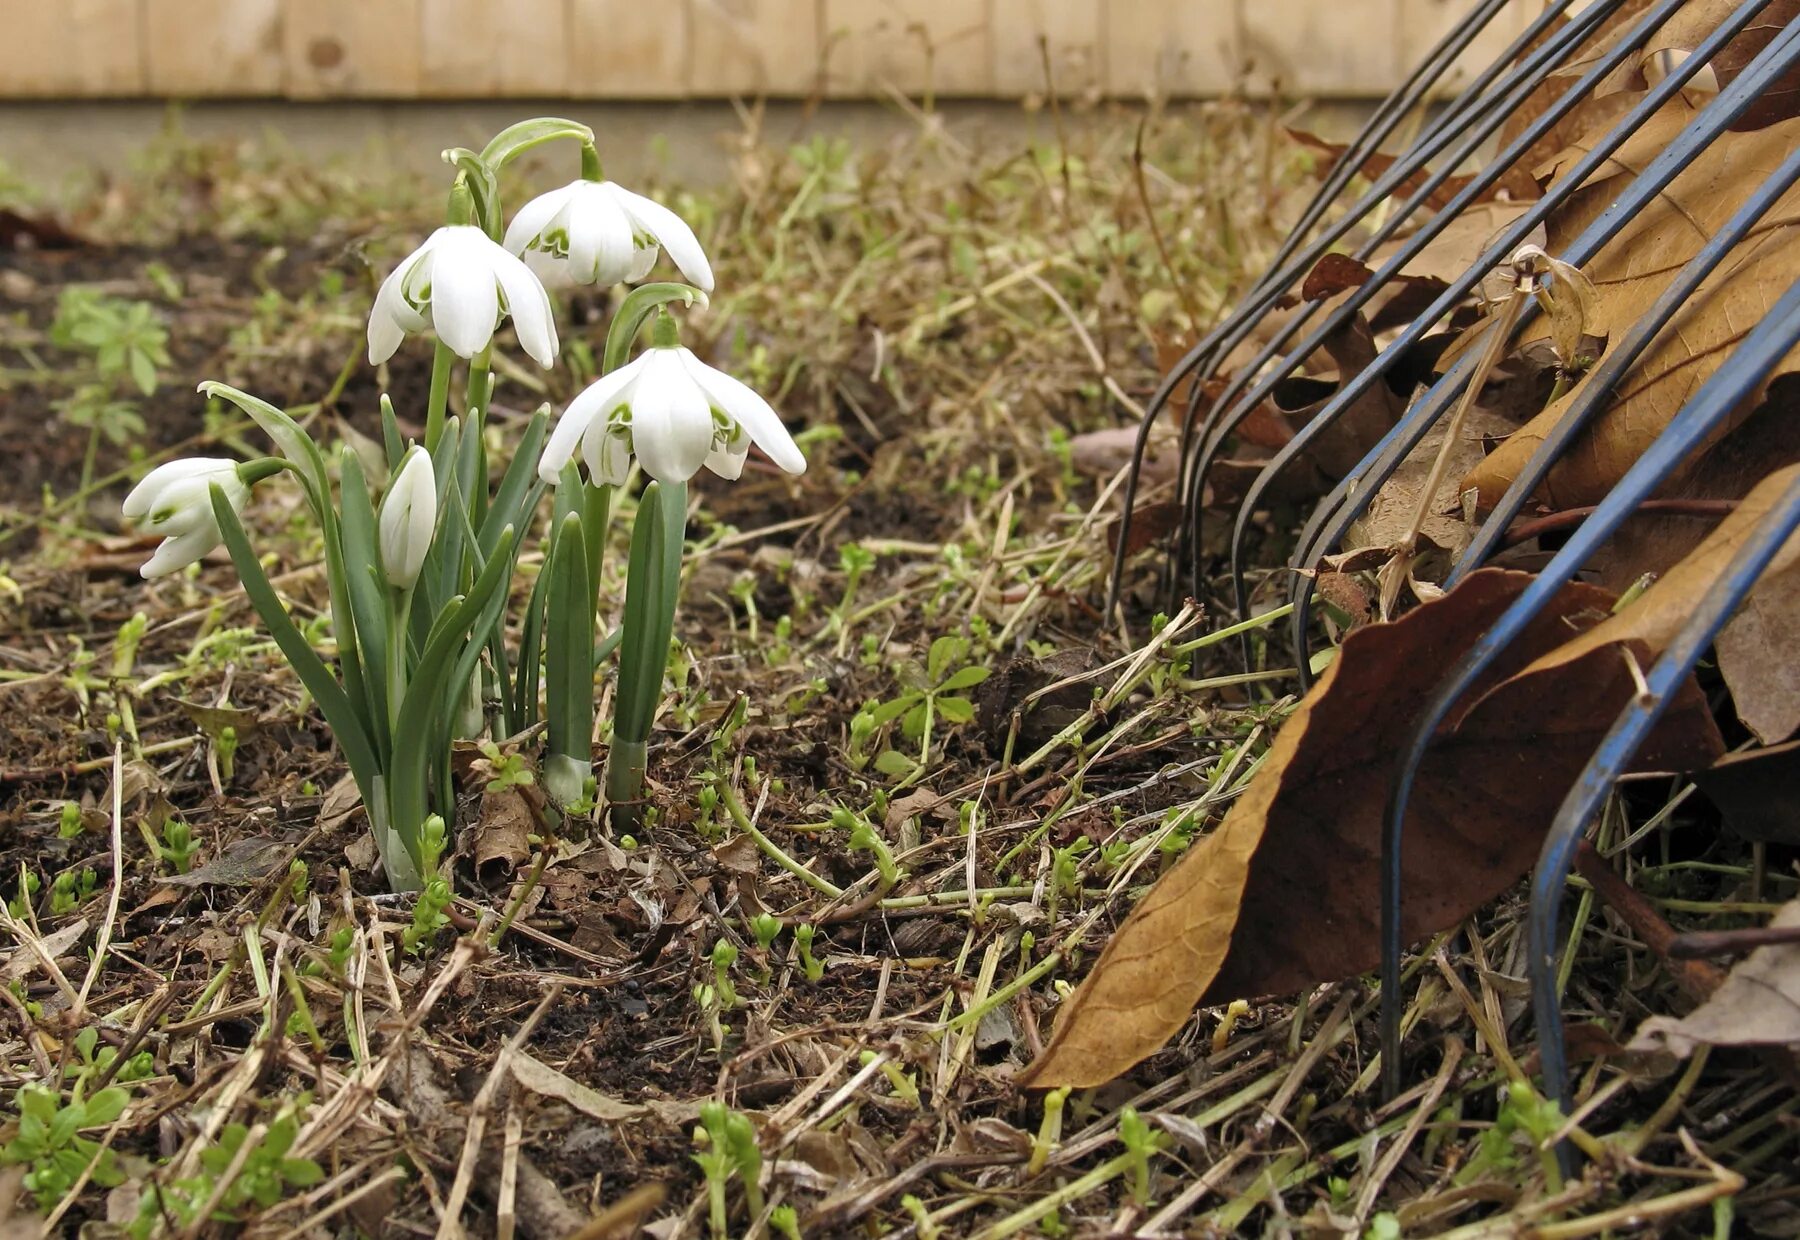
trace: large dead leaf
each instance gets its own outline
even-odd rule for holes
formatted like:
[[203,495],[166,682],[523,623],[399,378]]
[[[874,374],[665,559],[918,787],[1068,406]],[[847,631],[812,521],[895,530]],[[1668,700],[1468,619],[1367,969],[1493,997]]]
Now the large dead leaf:
[[[1800,944],[1789,943],[1759,947],[1732,969],[1722,986],[1698,1008],[1681,1019],[1654,1016],[1646,1020],[1627,1049],[1634,1052],[1668,1052],[1685,1058],[1698,1046],[1800,1045]],[[1770,925],[1779,928],[1800,927],[1800,900],[1793,900],[1777,912]]]
[[[1539,196],[1539,186],[1521,167],[1510,169],[1480,195],[1476,201],[1489,201],[1500,198],[1532,200]],[[1328,157],[1317,164],[1316,171],[1321,179],[1330,174],[1342,160],[1349,149],[1347,145],[1336,143],[1306,132],[1289,129],[1288,134],[1298,144]],[[1449,204],[1474,178],[1470,175],[1451,175],[1441,182],[1423,199],[1422,210],[1435,211]],[[1394,156],[1375,151],[1366,156],[1358,168],[1360,175],[1372,181],[1387,173],[1396,161]],[[1403,180],[1392,192],[1396,200],[1408,199],[1431,177],[1431,170],[1426,168],[1415,172]]]
[[[1098,1085],[1160,1048],[1196,1005],[1251,995],[1285,993],[1373,968],[1379,957],[1378,861],[1382,814],[1399,742],[1433,690],[1475,634],[1492,622],[1530,579],[1526,574],[1483,569],[1446,597],[1393,622],[1351,632],[1326,673],[1278,734],[1257,778],[1215,831],[1194,845],[1131,912],[1060,1015],[1050,1045],[1024,1078],[1033,1086]],[[1606,728],[1636,689],[1622,650],[1628,641],[1642,660],[1653,648],[1619,618],[1607,621],[1610,594],[1572,585],[1519,639],[1467,700],[1474,703],[1440,732],[1415,788],[1404,856],[1402,934],[1411,942],[1454,925],[1513,884],[1530,867],[1554,811]],[[1703,700],[1689,684],[1639,759],[1657,768],[1705,765],[1723,748]],[[1612,638],[1551,669],[1524,671],[1535,660],[1604,621]]]
[[[1786,194],[1757,229],[1725,259],[1611,393],[1607,405],[1548,474],[1540,497],[1556,508],[1596,503],[1611,489],[1741,339],[1800,274],[1800,186]],[[1625,227],[1585,270],[1596,288],[1594,332],[1616,345],[1727,217],[1800,140],[1800,121],[1788,121],[1751,133],[1726,133],[1696,158],[1668,188]],[[1592,372],[1513,435],[1466,477],[1460,489],[1477,489],[1483,509],[1494,504],[1554,426],[1586,392]],[[1680,118],[1673,115],[1638,145],[1636,139],[1612,161],[1633,175],[1659,151]],[[1776,367],[1773,378],[1800,367],[1799,347]],[[1608,182],[1603,195],[1609,201],[1623,185]],[[1746,415],[1762,397],[1761,390],[1743,404]],[[1714,438],[1724,435],[1736,421],[1728,421]]]

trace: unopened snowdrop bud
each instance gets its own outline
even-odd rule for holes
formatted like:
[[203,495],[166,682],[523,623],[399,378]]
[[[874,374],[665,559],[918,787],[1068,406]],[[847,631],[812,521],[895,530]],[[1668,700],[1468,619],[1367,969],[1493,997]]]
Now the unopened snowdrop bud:
[[140,571],[146,580],[167,575],[201,559],[222,541],[210,494],[212,484],[220,485],[234,511],[241,511],[250,491],[235,461],[218,458],[188,458],[165,463],[147,474],[128,495],[121,508],[126,519],[167,537]]
[[559,346],[549,298],[538,277],[518,258],[473,225],[452,225],[439,228],[386,278],[378,293],[368,325],[368,351],[371,364],[379,364],[393,355],[406,335],[432,327],[441,341],[461,357],[472,358],[488,346],[499,321],[510,313],[522,348],[545,369],[554,366]]
[[524,260],[545,282],[553,285],[590,284],[602,286],[642,280],[654,266],[663,247],[689,282],[709,293],[714,283],[710,265],[692,229],[674,211],[611,182],[583,179],[540,196],[520,209],[505,234],[504,247]]
[[729,480],[739,477],[751,443],[758,445],[784,472],[802,474],[807,462],[777,414],[764,399],[740,381],[704,363],[685,347],[651,347],[629,364],[602,377],[575,398],[566,409],[545,448],[539,467],[540,478],[554,485],[579,446],[595,485],[622,484],[634,452],[648,475],[665,483],[687,482],[702,466]]
[[394,589],[410,589],[416,582],[433,538],[437,515],[436,481],[430,455],[417,445],[410,449],[381,506],[378,525],[380,555],[387,581]]

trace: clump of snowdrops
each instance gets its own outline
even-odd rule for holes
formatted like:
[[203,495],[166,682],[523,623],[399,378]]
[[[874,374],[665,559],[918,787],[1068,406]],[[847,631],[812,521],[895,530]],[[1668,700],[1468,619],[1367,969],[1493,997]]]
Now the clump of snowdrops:
[[[802,473],[806,462],[778,416],[759,394],[682,348],[674,310],[705,303],[714,275],[695,233],[674,211],[605,179],[591,130],[574,122],[546,117],[514,124],[481,149],[444,152],[455,173],[444,223],[390,273],[377,293],[367,328],[370,363],[386,362],[413,335],[431,331],[436,349],[421,442],[408,444],[389,400],[380,402],[386,467],[375,486],[348,445],[331,455],[288,413],[239,389],[208,381],[199,391],[237,404],[269,436],[278,454],[249,461],[190,457],[151,470],[124,501],[125,517],[166,537],[141,572],[148,579],[182,570],[224,543],[251,603],[328,722],[356,781],[391,886],[416,891],[432,877],[427,822],[455,820],[450,751],[455,738],[510,737],[545,724],[545,791],[570,812],[594,809],[602,794],[592,773],[596,673],[615,656],[617,677],[603,791],[616,825],[628,830],[641,812],[647,745],[662,691],[680,579],[689,480],[702,468],[735,480],[753,443],[788,473]],[[495,382],[491,361],[496,327],[510,319],[520,348],[543,368],[555,367],[560,352],[550,290],[579,285],[635,284],[651,274],[664,250],[686,281],[640,284],[623,297],[611,323],[599,377],[556,417],[546,404],[531,417],[498,484],[491,487],[484,430]],[[322,536],[335,652],[328,661],[296,627],[263,569],[239,517],[255,487],[286,472],[298,483]],[[640,473],[621,627],[598,642],[595,607],[612,500]],[[558,140],[580,145],[581,176],[504,217],[499,172],[524,152]],[[520,549],[548,492],[552,500],[544,566],[532,585],[518,641],[507,642],[505,618]],[[462,414],[451,414],[450,391],[461,370]]]

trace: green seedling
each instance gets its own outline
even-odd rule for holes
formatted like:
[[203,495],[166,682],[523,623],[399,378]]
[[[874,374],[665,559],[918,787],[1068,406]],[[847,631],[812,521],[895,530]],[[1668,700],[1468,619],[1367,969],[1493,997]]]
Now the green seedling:
[[902,1196],[900,1204],[912,1220],[915,1234],[919,1240],[939,1240],[941,1230],[933,1219],[924,1204],[916,1195],[909,1193]]
[[238,1122],[225,1124],[215,1144],[201,1150],[199,1174],[146,1192],[137,1216],[127,1231],[133,1240],[147,1240],[156,1234],[165,1212],[185,1229],[196,1230],[201,1222],[240,1223],[249,1213],[271,1209],[293,1190],[309,1188],[324,1179],[324,1169],[312,1159],[287,1156],[299,1134],[299,1111],[307,1103],[304,1094],[298,1106],[287,1108],[261,1132]]
[[865,706],[850,720],[847,753],[847,761],[853,770],[861,771],[867,768],[871,757],[867,747],[880,726],[873,709]]
[[1134,1108],[1127,1107],[1120,1113],[1119,1136],[1130,1159],[1132,1198],[1140,1208],[1146,1208],[1151,1204],[1150,1191],[1150,1156],[1161,1147],[1161,1136],[1150,1128]]
[[82,810],[78,803],[72,801],[63,803],[59,816],[58,838],[65,840],[79,836],[84,831]]
[[899,720],[902,736],[920,746],[917,761],[890,748],[875,757],[876,769],[888,775],[906,779],[925,769],[931,761],[934,724],[939,720],[952,725],[967,723],[975,717],[974,703],[960,692],[983,683],[991,673],[987,667],[966,664],[970,642],[959,636],[945,635],[931,642],[924,669],[903,669],[901,679],[910,686],[895,699],[866,707],[877,729]]
[[767,951],[781,932],[782,926],[780,919],[767,913],[761,913],[750,919],[749,927],[760,949]]
[[86,1025],[71,1042],[78,1062],[67,1065],[64,1070],[65,1076],[74,1076],[77,1090],[82,1089],[87,1082],[111,1073],[111,1080],[123,1086],[155,1075],[154,1056],[149,1050],[137,1052],[113,1070],[119,1054],[117,1049],[109,1045],[99,1045],[97,1028]]
[[713,969],[715,996],[720,1008],[729,1010],[740,1006],[741,1002],[730,975],[730,971],[737,961],[739,954],[737,947],[726,940],[721,940],[714,946],[710,957]]
[[867,820],[842,807],[832,810],[831,820],[834,827],[849,830],[849,849],[870,853],[880,877],[880,884],[883,890],[893,887],[899,882],[900,872],[890,848]]
[[22,868],[20,882],[13,895],[7,902],[7,910],[14,920],[25,921],[30,917],[37,895],[41,889],[42,881],[38,875]]
[[787,1240],[802,1240],[797,1210],[793,1206],[784,1204],[773,1209],[770,1214],[769,1223],[771,1229]]
[[0,1151],[0,1163],[28,1166],[22,1185],[34,1194],[40,1210],[52,1211],[86,1173],[91,1183],[103,1188],[115,1187],[125,1179],[112,1150],[78,1134],[83,1130],[109,1126],[122,1115],[129,1102],[128,1090],[112,1085],[84,1099],[77,1093],[65,1103],[60,1093],[34,1083],[22,1086],[13,1097],[18,1126],[16,1135]]
[[218,764],[221,781],[229,784],[234,777],[235,757],[239,742],[235,727],[228,725],[221,727],[214,746]]
[[[884,1060],[879,1067],[893,1091],[895,1097],[914,1109],[921,1108],[921,1099],[917,1084],[917,1075],[905,1073],[900,1065],[891,1060]],[[878,1059],[877,1052],[866,1050],[859,1055],[859,1061],[865,1068]]]
[[825,970],[822,962],[814,957],[812,950],[816,929],[809,923],[803,923],[795,927],[794,936],[795,944],[801,959],[804,973],[807,980],[815,983],[822,979]]
[[145,828],[146,838],[154,856],[163,863],[172,867],[176,873],[185,874],[190,871],[193,859],[200,849],[189,825],[177,818],[171,817],[164,821],[161,842],[148,835],[148,828]]
[[1066,1104],[1071,1091],[1071,1087],[1065,1086],[1049,1091],[1045,1096],[1043,1104],[1044,1110],[1038,1131],[1033,1141],[1026,1171],[1028,1177],[1036,1176],[1042,1172],[1060,1140]]
[[492,775],[484,786],[486,792],[497,793],[513,787],[531,786],[536,782],[534,773],[530,768],[522,754],[518,752],[506,753],[492,740],[484,740],[478,745]]
[[79,874],[72,870],[62,872],[57,875],[52,884],[50,910],[52,915],[61,916],[74,910],[92,896],[97,886],[97,875],[93,867],[84,867]]

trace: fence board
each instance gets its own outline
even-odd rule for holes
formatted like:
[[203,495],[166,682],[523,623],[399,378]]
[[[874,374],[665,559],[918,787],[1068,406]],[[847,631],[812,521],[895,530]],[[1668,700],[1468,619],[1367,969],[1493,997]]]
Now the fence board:
[[1380,95],[1390,88],[1404,74],[1399,0],[1246,0],[1241,13],[1248,74],[1247,86],[1253,93],[1316,96]]
[[690,90],[700,95],[765,94],[808,96],[819,89],[821,70],[821,26],[823,0],[690,0],[689,22],[691,43]]
[[[1058,94],[1080,94],[1104,90],[1105,0],[992,0],[993,89],[1001,95],[1018,96],[1045,92],[1052,84]],[[1045,59],[1049,62],[1050,81],[1046,82]],[[1132,0],[1111,0],[1115,4],[1129,4]]]
[[680,97],[688,92],[690,56],[690,12],[685,0],[573,0],[569,78],[571,92],[578,97],[630,97],[653,98]]
[[137,0],[25,0],[5,6],[5,28],[0,33],[0,95],[22,98],[69,96],[86,98],[141,94],[144,88],[141,14]]
[[280,95],[284,85],[281,0],[142,0],[144,59],[147,91],[176,97]]
[[300,98],[331,96],[376,97],[416,97],[420,92],[420,0],[285,0],[283,14],[286,90],[290,96]]
[[503,4],[488,0],[422,0],[420,39],[420,85],[422,93],[441,97],[556,96],[568,91],[570,67],[567,0],[508,0]]
[[1239,0],[1189,0],[1152,4],[1139,0],[1109,0],[1105,10],[1106,84],[1112,94],[1132,98],[1219,94],[1232,88],[1237,81],[1243,41],[1239,15]]
[[986,95],[993,90],[992,31],[990,5],[980,0],[825,0],[825,37],[827,41],[827,89],[830,94],[856,96],[879,95],[889,86],[909,94]]
[[[1516,0],[1504,7],[1467,48],[1453,69],[1438,85],[1437,95],[1451,94],[1497,57],[1541,9],[1524,0]],[[1402,66],[1409,68],[1422,60],[1436,42],[1470,11],[1472,0],[1402,0]]]

